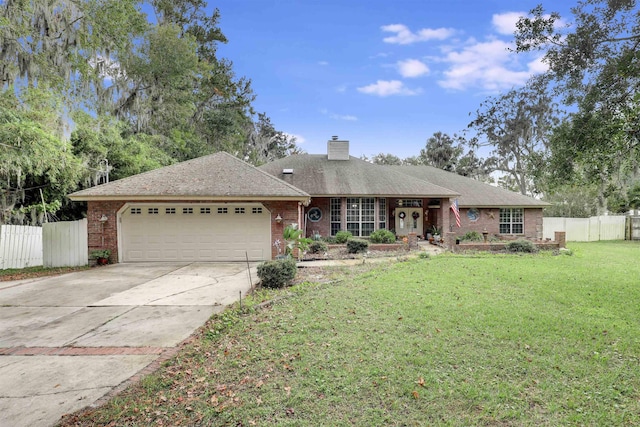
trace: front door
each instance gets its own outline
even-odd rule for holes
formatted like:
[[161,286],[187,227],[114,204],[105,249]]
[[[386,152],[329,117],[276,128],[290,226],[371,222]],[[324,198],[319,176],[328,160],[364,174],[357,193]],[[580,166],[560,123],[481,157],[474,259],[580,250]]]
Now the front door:
[[399,236],[406,236],[411,232],[419,235],[423,235],[423,225],[424,221],[423,216],[423,212],[421,208],[396,208],[395,218],[396,230],[396,234]]

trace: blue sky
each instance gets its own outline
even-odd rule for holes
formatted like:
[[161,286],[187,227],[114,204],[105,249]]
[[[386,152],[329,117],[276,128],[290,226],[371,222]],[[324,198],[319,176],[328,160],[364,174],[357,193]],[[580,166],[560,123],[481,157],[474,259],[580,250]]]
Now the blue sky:
[[[398,1],[362,0],[220,0],[209,4],[221,11],[220,27],[230,42],[219,47],[219,56],[232,60],[236,74],[250,78],[257,97],[253,107],[259,112],[266,112],[277,129],[296,136],[300,147],[311,154],[326,153],[326,141],[333,135],[350,141],[351,154],[356,156],[389,153],[402,157],[417,155],[429,136],[438,131],[453,134],[464,130],[482,101],[488,97],[521,85],[533,74],[545,70],[538,54],[517,55],[506,50],[512,45],[516,18],[534,7],[541,1],[499,0]],[[572,3],[554,1],[551,9],[565,14]]]

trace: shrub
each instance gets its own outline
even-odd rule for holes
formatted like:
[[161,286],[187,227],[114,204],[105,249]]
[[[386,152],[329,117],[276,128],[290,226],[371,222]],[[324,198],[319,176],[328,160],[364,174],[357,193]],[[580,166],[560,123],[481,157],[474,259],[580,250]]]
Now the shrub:
[[335,236],[335,240],[337,244],[343,244],[347,242],[347,241],[353,237],[352,233],[348,231],[338,231]]
[[336,241],[335,237],[329,236],[324,236],[326,237],[322,237],[322,241],[323,241],[328,244],[335,244],[336,242]]
[[384,229],[380,229],[371,233],[370,238],[371,243],[393,243],[396,241],[396,237],[393,233],[388,230]]
[[367,241],[358,239],[352,239],[347,241],[347,252],[351,254],[362,253],[366,252],[368,248],[369,244]]
[[418,258],[421,259],[429,259],[430,257],[430,253],[426,252],[421,252],[418,254]]
[[328,248],[327,244],[321,241],[313,241],[309,246],[308,251],[313,254],[327,252]]
[[283,260],[268,261],[259,265],[257,269],[257,273],[263,287],[272,288],[281,288],[289,285],[296,275],[297,271],[296,261],[292,258],[288,258]]
[[505,245],[507,251],[517,253],[533,253],[537,252],[537,248],[534,243],[528,240],[522,239],[518,239],[510,242]]
[[460,241],[472,241],[470,242],[479,241],[483,241],[483,237],[479,232],[475,231],[469,231],[462,236],[460,237]]

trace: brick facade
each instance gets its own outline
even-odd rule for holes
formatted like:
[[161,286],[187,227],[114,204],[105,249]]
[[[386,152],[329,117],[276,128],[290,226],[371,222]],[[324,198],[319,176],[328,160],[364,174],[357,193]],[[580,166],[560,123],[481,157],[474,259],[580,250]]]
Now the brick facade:
[[[92,250],[105,249],[111,250],[110,263],[118,262],[117,214],[124,204],[124,201],[107,201],[93,202],[89,201],[87,204],[88,244],[89,254]],[[108,219],[103,222],[99,220],[104,216]]]
[[[471,221],[467,215],[469,208],[460,208],[461,228],[457,227],[449,199],[421,199],[425,214],[422,215],[424,235],[430,232],[433,226],[438,227],[443,233],[450,231],[460,236],[470,231],[476,231],[481,233],[486,230],[490,236],[499,235],[499,208],[479,208],[480,216],[476,221]],[[307,237],[311,237],[317,232],[322,236],[330,236],[331,229],[330,220],[330,198],[313,198],[304,212],[308,212],[313,207],[318,207],[322,212],[322,218],[317,222],[307,221]],[[543,232],[543,216],[541,208],[524,209],[524,233],[517,236],[533,240],[542,240]],[[397,207],[399,198],[387,198],[387,229],[392,230],[396,229],[394,211]],[[346,198],[342,198],[341,210],[342,218],[341,230],[346,230]],[[429,208],[429,204],[439,202],[438,208]],[[376,230],[379,223],[376,219]]]
[[[276,240],[283,242],[283,232],[285,227],[294,223],[302,227],[302,207],[298,202],[292,201],[277,201],[272,202],[262,202],[265,207],[271,212],[271,236],[272,242],[271,247],[273,260],[278,254],[278,250],[275,244]],[[279,214],[282,219],[280,223],[276,222],[276,218]],[[284,246],[281,246],[281,250],[284,254]]]
[[[118,253],[117,216],[119,210],[127,203],[172,203],[171,201],[141,201],[132,200],[128,201],[87,201],[88,239],[88,250],[108,249],[111,251],[110,262],[118,262]],[[302,224],[302,207],[298,201],[263,201],[262,203],[271,214],[272,259],[277,255],[277,248],[273,245],[278,238],[282,242],[283,231],[285,226],[293,223]],[[279,225],[275,219],[278,214],[284,219]],[[234,203],[254,203],[257,201],[234,201]],[[210,201],[201,201],[201,203],[221,203],[211,199]],[[185,201],[174,201],[173,203],[185,203]],[[101,221],[102,216],[106,217],[106,221]]]
[[[330,198],[315,198],[307,208],[296,201],[263,201],[262,203],[271,215],[272,259],[278,255],[278,250],[274,244],[276,240],[283,240],[283,231],[286,226],[295,223],[304,226],[304,215],[311,207],[319,207],[322,212],[322,219],[317,222],[307,221],[307,236],[311,237],[316,231],[322,236],[330,236]],[[428,212],[423,216],[425,236],[433,224],[445,232],[452,231],[451,239],[455,240],[455,236],[461,236],[470,230],[481,233],[486,230],[490,236],[499,236],[504,239],[510,237],[499,233],[499,208],[481,208],[479,218],[473,222],[467,217],[468,208],[460,209],[461,227],[457,228],[455,224],[455,218],[450,208],[451,204],[448,199],[441,199],[439,208],[428,208],[430,199],[423,199],[423,209]],[[89,201],[87,205],[88,233],[88,250],[109,249],[111,253],[110,262],[118,262],[117,212],[127,203],[172,203],[167,201]],[[524,233],[513,237],[522,237],[532,240],[542,240],[543,213],[541,208],[524,209]],[[387,198],[387,229],[393,230],[395,226],[394,210],[397,204],[397,198]],[[345,198],[342,205],[343,226],[342,230],[346,228],[345,218],[346,214]],[[279,223],[275,221],[278,214],[283,220]],[[201,202],[204,203],[221,203],[214,200]],[[175,203],[185,203],[185,201],[175,201]],[[249,204],[256,201],[244,201]],[[101,221],[104,215],[107,221]],[[379,224],[376,219],[376,229]]]
[[[479,218],[475,221],[470,220],[467,215],[469,210],[468,208],[460,208],[461,225],[460,229],[456,226],[454,214],[449,207],[449,221],[452,226],[451,230],[457,236],[461,236],[470,231],[476,231],[480,233],[484,231],[488,232],[490,236],[500,235],[499,219],[500,208],[479,208],[480,213]],[[528,209],[524,209],[524,233],[516,236],[523,237],[530,240],[542,240],[543,234],[543,213],[541,208],[532,208]]]
[[305,208],[305,212],[308,212],[311,208],[316,207],[320,209],[322,213],[321,219],[317,222],[307,221],[307,237],[312,237],[317,231],[322,237],[330,236],[331,232],[330,219],[330,198],[313,198],[309,206]]

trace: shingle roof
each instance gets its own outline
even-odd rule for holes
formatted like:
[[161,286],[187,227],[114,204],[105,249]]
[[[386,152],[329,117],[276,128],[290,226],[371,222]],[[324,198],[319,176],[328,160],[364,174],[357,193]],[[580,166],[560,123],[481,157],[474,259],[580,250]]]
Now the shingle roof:
[[146,198],[165,199],[178,197],[183,198],[207,198],[211,197],[231,199],[240,199],[277,198],[285,200],[308,200],[309,194],[225,152],[219,152],[214,154],[171,165],[73,193],[68,197],[75,201],[88,200],[138,198]]
[[479,181],[433,167],[429,166],[380,166],[386,168],[451,189],[459,193],[458,201],[459,207],[545,207],[551,204]]
[[[351,156],[349,160],[328,160],[327,155],[321,155],[299,154],[276,160],[259,168],[303,190],[312,196],[356,196],[369,195],[373,196],[448,197],[458,196],[458,192],[421,179],[408,176],[390,168],[385,168]],[[293,174],[283,174],[283,169],[293,169]]]

